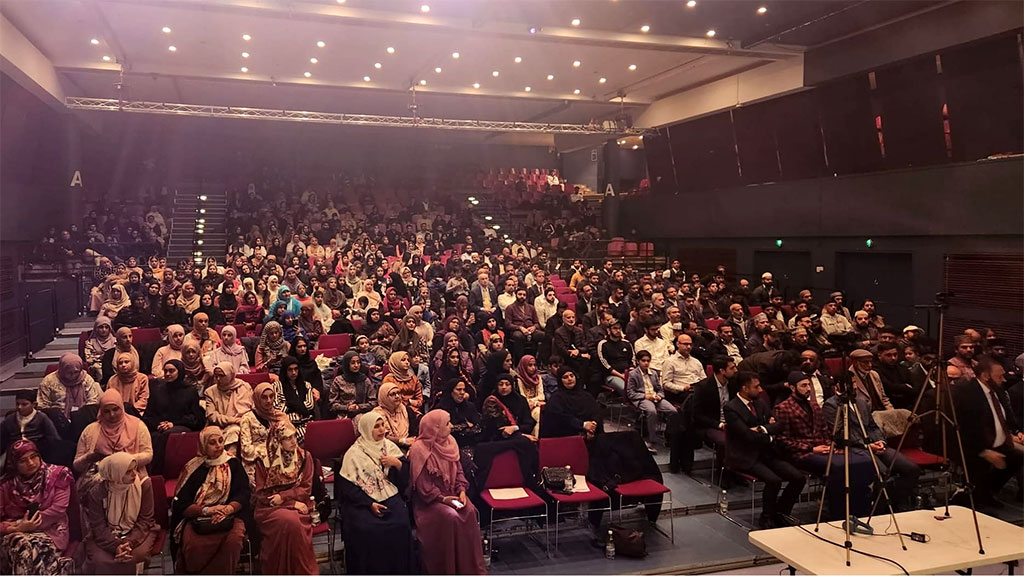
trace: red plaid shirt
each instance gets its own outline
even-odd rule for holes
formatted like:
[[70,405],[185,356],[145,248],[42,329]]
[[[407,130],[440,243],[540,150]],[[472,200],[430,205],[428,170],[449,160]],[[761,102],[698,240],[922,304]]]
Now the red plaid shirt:
[[776,439],[787,455],[797,460],[810,455],[815,446],[830,444],[821,407],[815,402],[810,402],[811,414],[809,414],[798,404],[793,395],[774,407],[774,415],[778,428],[776,432]]

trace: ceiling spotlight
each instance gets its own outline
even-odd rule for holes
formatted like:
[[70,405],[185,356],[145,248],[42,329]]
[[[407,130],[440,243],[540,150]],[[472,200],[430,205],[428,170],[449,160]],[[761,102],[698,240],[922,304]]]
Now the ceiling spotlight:
[[474,206],[479,204],[479,200],[473,200],[472,199],[471,204],[474,205]]
[[602,77],[600,78],[599,79],[599,83],[603,84],[607,82],[607,79],[603,77]]
[[529,29],[529,33],[531,34],[535,34],[538,32],[538,28],[536,27],[530,27]]
[[581,92],[581,90],[579,89],[575,89],[573,93],[576,95],[579,95]]
[[472,85],[474,89],[479,89],[481,85],[479,83],[475,83]]
[[533,89],[529,86],[527,86],[524,88],[525,92],[531,92],[532,90]]
[[244,58],[249,58],[250,56],[251,55],[247,52],[242,52],[241,55]]
[[460,57],[460,53],[458,52],[453,52],[451,56],[452,56],[453,59],[459,59]]
[[486,221],[490,221],[494,218],[492,216],[489,215],[484,217],[484,218]]
[[576,27],[580,26],[581,22],[580,19],[576,18],[571,21],[571,25],[575,27]]
[[363,79],[364,82],[370,82],[371,80],[372,79],[368,76],[364,76]]
[[475,196],[470,196],[466,199],[471,202],[472,202],[476,200]]
[[696,0],[689,0],[686,5],[686,6],[690,8],[694,8],[697,4]]
[[422,80],[420,80],[419,83],[421,86],[425,86],[427,83],[428,82],[424,79]]
[[646,33],[650,31],[650,26],[648,25],[644,25],[640,28],[641,32]]
[[633,145],[632,148],[634,150],[638,150],[639,146],[637,145]]
[[757,9],[757,13],[761,15],[765,14],[767,12],[767,8],[764,6],[762,6]]
[[172,31],[170,27],[165,26],[161,28],[162,32],[168,34]]
[[311,57],[310,59],[310,63],[315,64],[319,63],[318,62],[318,59],[315,57]]
[[435,67],[434,71],[439,74],[442,72],[442,68],[440,67]]
[[387,47],[386,52],[389,54],[394,54],[395,52],[395,48],[393,47]]
[[209,198],[205,195],[201,195],[198,197],[200,201],[204,201],[204,202]]
[[241,67],[240,69],[242,73],[248,73],[249,69],[246,67]]
[[492,76],[495,77],[499,77],[500,73],[500,72],[496,70],[492,72]]
[[112,57],[105,55],[101,58],[106,62],[110,62]]
[[374,68],[376,69],[380,69],[382,68],[382,64],[379,62],[378,62],[374,64]]
[[342,4],[343,4],[347,1],[345,0],[337,0],[337,3]]
[[522,62],[522,57],[518,56],[517,55],[514,59],[514,62],[517,63],[517,64]]
[[176,52],[177,49],[176,46],[172,45],[168,47],[168,50],[172,52]]
[[636,64],[632,64],[628,66],[628,68],[630,71],[634,71],[637,69],[637,65]]
[[550,81],[554,79],[554,75],[549,74],[546,78],[547,78],[548,81]]
[[500,225],[495,224],[490,227],[495,230],[500,230]]
[[93,45],[97,45],[100,43],[98,39],[94,38],[90,40],[90,43]]
[[430,10],[430,6],[425,4],[420,6],[420,11],[423,13],[428,13]]
[[706,32],[706,36],[710,38],[712,38],[716,35],[716,31],[713,29],[711,29]]
[[304,76],[307,78],[309,78],[313,75],[311,73],[307,71],[308,72],[304,72]]
[[316,45],[320,48],[324,48],[326,45],[324,41],[317,41]]
[[248,34],[243,34],[241,38],[245,41],[250,41],[252,37]]
[[581,66],[581,62],[579,60],[575,60],[572,64],[573,67],[578,68]]

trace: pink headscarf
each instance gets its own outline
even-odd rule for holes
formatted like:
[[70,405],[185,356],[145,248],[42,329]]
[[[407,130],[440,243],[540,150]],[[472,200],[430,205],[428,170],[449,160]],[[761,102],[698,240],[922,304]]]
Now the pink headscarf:
[[[99,403],[100,414],[97,420],[99,431],[94,449],[98,453],[109,455],[118,452],[127,451],[135,445],[138,435],[138,425],[140,421],[124,412],[124,401],[122,396],[116,389],[110,388],[100,396]],[[122,408],[120,418],[115,422],[111,424],[106,423],[102,414],[103,408],[108,405],[116,405]]]
[[449,413],[442,409],[436,409],[427,413],[420,421],[418,435],[408,454],[411,465],[411,481],[414,486],[418,477],[424,470],[430,475],[441,480],[446,490],[450,493],[455,492],[460,462],[460,452],[457,442],[451,435],[449,427],[450,417]]

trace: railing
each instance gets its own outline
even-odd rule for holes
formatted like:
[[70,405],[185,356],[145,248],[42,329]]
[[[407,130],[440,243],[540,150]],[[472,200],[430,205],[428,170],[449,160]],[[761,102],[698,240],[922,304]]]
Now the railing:
[[21,356],[26,364],[32,359],[34,353],[42,349],[67,322],[77,317],[84,306],[83,277],[74,276],[47,282],[20,283],[19,290],[24,291],[20,298],[13,299],[0,312],[0,322],[3,326],[3,337],[0,341],[0,363],[9,361]]

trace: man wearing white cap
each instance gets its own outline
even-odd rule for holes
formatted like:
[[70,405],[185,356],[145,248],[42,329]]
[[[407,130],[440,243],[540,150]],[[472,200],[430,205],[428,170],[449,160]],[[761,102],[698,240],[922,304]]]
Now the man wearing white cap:
[[902,337],[897,342],[901,350],[907,346],[916,343],[919,338],[925,334],[923,330],[915,325],[909,325],[902,329]]

